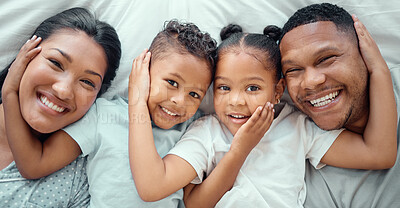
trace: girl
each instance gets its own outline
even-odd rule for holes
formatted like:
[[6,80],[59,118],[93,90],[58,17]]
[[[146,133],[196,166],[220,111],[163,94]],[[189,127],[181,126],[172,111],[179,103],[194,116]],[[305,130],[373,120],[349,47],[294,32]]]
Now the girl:
[[[30,178],[26,170],[40,168],[42,164],[26,164],[30,161],[36,162],[38,151],[30,155],[19,154],[34,147],[38,147],[54,145],[60,145],[59,141],[54,141],[47,139],[52,133],[81,118],[87,111],[97,96],[101,95],[109,86],[119,65],[121,52],[119,39],[114,29],[109,25],[96,19],[90,12],[82,8],[73,8],[57,14],[43,21],[36,29],[31,39],[26,42],[13,62],[1,72],[0,80],[2,88],[0,110],[0,170],[0,200],[3,207],[49,206],[60,207],[87,207],[89,200],[88,188],[85,169],[86,163],[86,157],[74,158],[64,163],[60,170],[40,180],[26,180],[22,176]],[[60,156],[58,152],[49,152],[45,149],[44,155],[56,158]],[[21,169],[21,175],[17,168]]]
[[[324,131],[320,129],[307,117],[286,104],[271,124],[272,118],[271,103],[278,104],[284,88],[283,81],[280,77],[280,54],[276,41],[280,34],[280,28],[268,26],[264,31],[265,35],[241,33],[241,27],[230,25],[222,31],[221,38],[228,37],[217,49],[217,69],[214,81],[214,103],[216,114],[204,117],[194,122],[182,138],[164,159],[150,155],[145,139],[130,137],[133,142],[140,143],[143,155],[131,155],[132,172],[140,195],[146,200],[157,200],[186,185],[190,182],[198,186],[188,185],[185,189],[185,206],[190,207],[243,207],[250,203],[256,207],[302,207],[305,197],[304,175],[306,158],[317,168],[322,168],[326,163],[349,168],[358,168],[381,169],[393,166],[397,149],[386,147],[395,146],[396,137],[382,138],[372,138],[380,140],[381,146],[374,146],[364,141],[362,136],[345,130]],[[385,152],[387,156],[378,162],[371,158],[366,150]],[[352,145],[346,146],[339,145],[342,140],[353,141]],[[365,154],[354,154],[354,148],[363,149]],[[358,163],[353,163],[345,158],[357,158]],[[368,54],[373,52],[368,47],[364,52]],[[140,157],[146,166],[137,159],[133,159]],[[338,151],[346,157],[339,157]]]
[[[43,151],[57,152],[64,156],[60,158],[49,158],[43,154],[41,159],[34,161],[41,171],[34,176],[39,177],[61,167],[65,161],[75,158],[81,153],[88,156],[87,170],[89,183],[89,192],[91,196],[90,207],[177,207],[184,195],[182,190],[161,201],[150,203],[143,202],[137,194],[130,170],[128,156],[128,125],[133,122],[148,125],[153,133],[158,153],[164,156],[180,138],[190,122],[199,116],[196,112],[212,79],[213,69],[213,57],[216,47],[215,41],[206,33],[201,32],[196,25],[170,21],[165,27],[154,39],[149,49],[144,51],[133,63],[129,89],[129,106],[127,100],[119,97],[109,100],[99,98],[82,119],[58,132],[49,139],[66,143],[74,143],[73,147],[66,148],[59,146],[44,146]],[[146,70],[136,74],[138,65],[146,65]],[[134,106],[141,108],[137,111],[128,113],[128,108]],[[151,65],[149,73],[150,56],[151,58]],[[142,110],[143,106],[149,106]]]

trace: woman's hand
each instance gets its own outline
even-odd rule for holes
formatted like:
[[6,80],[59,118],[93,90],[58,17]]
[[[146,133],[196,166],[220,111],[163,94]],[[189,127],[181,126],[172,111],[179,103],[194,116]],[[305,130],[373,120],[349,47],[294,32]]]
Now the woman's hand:
[[235,135],[231,145],[231,150],[237,150],[243,153],[247,156],[250,152],[259,142],[268,130],[272,122],[274,117],[274,113],[273,104],[268,102],[263,106],[259,106],[246,123],[239,128]]
[[130,76],[129,77],[129,104],[131,105],[140,103],[144,103],[147,104],[148,96],[149,98],[150,87],[150,83],[149,66],[151,54],[146,48],[138,57],[134,59]]
[[18,94],[20,82],[29,62],[41,51],[41,47],[37,47],[41,40],[41,38],[35,35],[25,43],[20,50],[16,58],[11,65],[8,73],[3,85],[2,89],[2,93],[3,101],[7,94],[14,93]]

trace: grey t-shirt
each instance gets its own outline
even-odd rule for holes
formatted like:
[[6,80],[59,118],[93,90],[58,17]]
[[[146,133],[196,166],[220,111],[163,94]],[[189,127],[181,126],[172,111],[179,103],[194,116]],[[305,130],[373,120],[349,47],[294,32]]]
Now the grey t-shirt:
[[[333,207],[344,208],[365,208],[369,207],[386,208],[395,208],[400,207],[400,151],[398,151],[396,164],[393,168],[386,170],[362,170],[338,168],[330,166],[317,170],[312,165],[307,162],[306,175],[307,196],[304,206],[311,208],[329,208]],[[399,124],[400,120],[400,65],[391,68],[391,72],[396,99],[398,115],[397,141],[399,146],[400,126]]]
[[4,208],[39,207],[51,207],[60,208],[73,207],[80,208],[88,206],[90,198],[88,190],[88,184],[86,172],[87,157],[80,157],[65,167],[50,175],[36,180],[29,180],[22,177],[17,168],[14,161],[0,172],[0,207]]

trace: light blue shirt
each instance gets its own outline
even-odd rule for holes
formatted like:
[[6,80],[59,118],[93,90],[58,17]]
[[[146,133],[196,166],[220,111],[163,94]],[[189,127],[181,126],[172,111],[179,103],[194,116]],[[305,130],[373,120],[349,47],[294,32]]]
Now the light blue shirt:
[[[99,98],[84,117],[80,120],[63,129],[78,143],[82,151],[83,155],[88,155],[87,171],[89,183],[89,192],[91,196],[90,207],[138,207],[142,208],[149,207],[177,207],[182,201],[184,191],[180,190],[165,198],[156,202],[146,202],[142,201],[137,192],[131,173],[128,154],[128,128],[129,124],[128,109],[128,101],[120,97],[116,97],[110,101],[103,98]],[[188,126],[194,119],[199,117],[200,113],[197,113],[194,117],[183,123],[176,125],[170,129],[166,130],[157,127],[153,124],[153,132],[156,148],[161,157],[164,157],[168,152],[182,136]]]

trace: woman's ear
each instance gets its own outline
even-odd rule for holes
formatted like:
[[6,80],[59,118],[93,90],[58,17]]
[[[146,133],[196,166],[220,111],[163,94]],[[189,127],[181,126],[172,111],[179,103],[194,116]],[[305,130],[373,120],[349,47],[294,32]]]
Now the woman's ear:
[[282,96],[283,95],[286,84],[284,79],[282,77],[278,82],[275,87],[275,103],[273,104],[278,104],[280,101],[280,99]]

